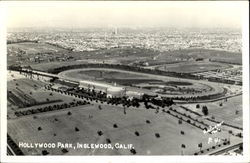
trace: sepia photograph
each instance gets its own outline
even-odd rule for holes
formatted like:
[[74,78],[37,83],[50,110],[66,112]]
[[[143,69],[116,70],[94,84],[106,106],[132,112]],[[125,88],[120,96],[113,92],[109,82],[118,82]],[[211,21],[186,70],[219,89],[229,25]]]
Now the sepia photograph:
[[[226,160],[248,162],[249,156],[249,40],[248,17],[249,5],[247,1],[130,1],[34,1],[0,1],[2,22],[1,33],[1,56],[5,56],[1,61],[1,154],[3,161],[26,161],[25,157],[32,161],[38,161],[36,155],[40,159],[58,156],[58,160],[65,161],[69,160],[67,156],[78,156],[71,159],[80,156],[125,156],[132,161],[135,156],[164,156],[161,161],[168,161],[168,157],[183,158],[190,155],[193,159],[209,156],[213,162]],[[184,163],[187,159],[181,159]]]

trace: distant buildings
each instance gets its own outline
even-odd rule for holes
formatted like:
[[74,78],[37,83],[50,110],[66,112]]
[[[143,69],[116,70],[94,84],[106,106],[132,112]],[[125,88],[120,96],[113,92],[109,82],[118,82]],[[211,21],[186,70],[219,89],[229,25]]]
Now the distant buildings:
[[211,71],[196,73],[194,75],[202,77],[206,79],[210,79],[211,78],[216,79],[220,79],[230,81],[235,83],[236,84],[242,84],[242,66],[233,66],[235,67],[219,70],[215,71]]
[[110,32],[106,29],[85,30],[79,31],[64,30],[59,32],[50,32],[42,31],[38,33],[36,32],[32,32],[8,33],[7,38],[9,42],[14,42],[18,40],[37,40],[41,42],[46,42],[66,49],[70,49],[73,51],[91,51],[101,49],[108,49],[118,47],[136,47],[150,49],[159,51],[163,52],[165,51],[182,49],[195,48],[215,49],[219,50],[223,50],[233,52],[241,52],[241,32],[239,31],[224,29],[215,30],[209,29],[198,30],[180,29],[135,29],[127,29],[119,28],[119,32],[116,26]]

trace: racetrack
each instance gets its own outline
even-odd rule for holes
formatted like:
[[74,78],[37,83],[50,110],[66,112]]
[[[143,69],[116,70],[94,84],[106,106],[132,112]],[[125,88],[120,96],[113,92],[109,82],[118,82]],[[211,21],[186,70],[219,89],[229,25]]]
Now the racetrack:
[[128,89],[144,91],[145,93],[149,92],[153,92],[162,96],[171,97],[180,97],[201,96],[208,96],[218,94],[224,95],[225,90],[217,84],[211,82],[205,81],[199,81],[195,80],[171,77],[144,73],[129,71],[115,69],[103,68],[83,68],[81,69],[75,69],[64,71],[58,74],[60,76],[67,79],[79,81],[86,80],[90,80],[94,82],[96,81],[101,82],[112,85],[115,83],[119,85],[126,86]]

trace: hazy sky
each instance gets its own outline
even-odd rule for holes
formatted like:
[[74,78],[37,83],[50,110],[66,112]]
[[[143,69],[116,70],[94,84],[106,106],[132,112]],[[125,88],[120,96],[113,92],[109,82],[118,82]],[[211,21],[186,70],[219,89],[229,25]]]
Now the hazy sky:
[[125,1],[117,2],[98,1],[90,2],[82,2],[78,1],[74,2],[23,2],[6,2],[7,18],[7,26],[10,27],[90,27],[131,26],[147,26],[186,27],[224,27],[237,28],[241,27],[241,17],[243,10],[247,7],[243,7],[249,2],[225,2],[227,1],[215,2],[210,1],[200,2],[195,1],[187,2],[162,1],[158,2],[140,2],[142,1],[130,2]]

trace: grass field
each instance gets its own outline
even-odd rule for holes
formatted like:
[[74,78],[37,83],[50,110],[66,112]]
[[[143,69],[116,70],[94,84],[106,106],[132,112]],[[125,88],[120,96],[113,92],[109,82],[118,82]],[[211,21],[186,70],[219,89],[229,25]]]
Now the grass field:
[[22,49],[20,50],[25,51],[25,54],[29,54],[46,53],[62,52],[66,52],[67,51],[63,49],[58,47],[43,43],[23,42],[25,43],[18,43],[12,44],[8,44],[8,49],[10,49],[14,51],[18,49]]
[[201,49],[180,49],[182,50],[177,50],[165,52],[156,59],[159,61],[163,61],[165,58],[172,57],[176,59],[181,61],[186,60],[199,58],[208,59],[215,61],[222,61],[234,64],[242,64],[242,57],[241,53],[237,53],[224,51],[217,50]]
[[[242,127],[243,125],[243,113],[242,102],[242,95],[234,97],[230,98],[229,97],[227,101],[223,100],[215,102],[209,103],[202,103],[199,105],[205,105],[208,107],[209,115],[212,116],[221,121],[225,121],[225,122],[230,124],[234,124],[237,126]],[[197,109],[195,108],[195,104],[187,104],[186,106],[193,110],[198,112],[202,114],[201,109]],[[222,103],[222,106],[219,105]],[[247,109],[249,108],[245,108],[243,109]],[[236,115],[236,111],[238,112]]]
[[125,73],[127,72],[122,73],[118,71],[112,70],[101,70],[103,71],[93,69],[87,70],[81,69],[83,70],[78,71],[74,71],[64,72],[60,73],[61,75],[79,79],[88,80],[102,81],[105,82],[112,83],[116,82],[117,84],[124,85],[128,85],[152,82],[162,82],[161,80],[153,79],[151,79],[144,75],[135,74],[131,73]]
[[58,61],[58,57],[65,60],[69,60],[69,56],[70,57],[72,61],[72,54],[70,54],[70,51],[62,48],[44,43],[38,42],[40,43],[28,42],[24,42],[22,43],[18,43],[8,44],[7,47],[7,66],[19,64],[22,65],[36,64],[41,62],[43,63],[47,63],[53,61]]
[[[36,120],[31,116],[10,120],[8,122],[8,132],[16,142],[25,142],[29,143],[44,142],[56,143],[57,142],[71,143],[76,144],[77,142],[86,143],[106,143],[107,138],[111,140],[112,146],[116,143],[129,144],[133,144],[134,147],[138,155],[181,155],[181,151],[186,155],[191,155],[195,152],[199,151],[198,143],[203,143],[203,148],[210,147],[215,144],[208,144],[208,137],[212,137],[209,135],[203,134],[202,130],[196,128],[184,122],[182,124],[178,124],[178,119],[175,118],[165,113],[161,113],[155,114],[153,110],[139,109],[129,109],[125,116],[121,107],[102,106],[102,110],[99,110],[95,104],[94,106],[86,106],[47,113],[37,115]],[[130,151],[126,149],[68,149],[70,155],[131,155]],[[24,153],[29,155],[34,154],[40,155],[43,149],[29,149],[23,148]],[[59,155],[63,154],[60,148],[53,149],[46,149],[51,155]],[[219,133],[211,136],[216,137],[225,138],[227,134],[223,133]],[[103,135],[99,136],[96,132],[99,130],[103,131]],[[155,137],[155,133],[160,133],[160,138]],[[181,149],[181,144],[185,144],[186,148]],[[134,131],[138,131],[140,135],[136,136]],[[112,124],[117,124],[118,128],[114,128]],[[73,115],[66,115],[69,110]],[[77,132],[73,129],[76,127],[80,130]],[[89,115],[93,115],[93,118],[89,119]],[[146,123],[146,119],[150,121],[150,124]],[[42,130],[38,131],[38,127],[42,127]],[[179,132],[184,131],[184,136]]]
[[[139,62],[148,62],[150,66],[154,66],[177,63],[187,63],[192,62],[188,60],[193,60],[198,58],[209,59],[214,62],[202,67],[210,66],[210,70],[221,66],[215,61],[222,62],[226,62],[234,64],[242,64],[242,55],[239,53],[233,53],[222,51],[217,50],[199,49],[186,49],[178,50],[163,52],[154,51],[145,49],[135,48],[115,48],[113,49],[100,50],[88,52],[75,52],[65,53],[69,56],[73,56],[77,60],[84,62],[90,62],[95,61],[103,63],[112,63],[119,64],[117,63],[128,65],[138,65]],[[67,62],[52,62],[48,64],[45,63],[41,64],[31,64],[35,69],[46,71],[51,68],[60,67],[62,64],[67,65],[71,65],[78,64],[81,62],[72,61]],[[212,67],[213,64],[216,67]],[[198,70],[202,72],[202,69]],[[194,70],[197,66],[193,68]]]
[[63,66],[74,65],[82,64],[86,64],[89,62],[85,61],[71,61],[69,62],[58,62],[42,63],[38,63],[29,65],[33,68],[31,69],[33,69],[41,71],[45,71],[45,72],[51,69],[54,69],[62,66],[63,64]]
[[224,69],[229,67],[229,65],[224,64],[220,63],[210,62],[198,62],[192,61],[194,62],[185,62],[174,64],[168,64],[157,66],[156,68],[160,70],[173,72],[186,73],[204,72],[207,71],[219,69]]
[[[8,133],[17,144],[20,142],[31,143],[72,143],[74,147],[78,143],[107,143],[108,138],[113,146],[115,143],[126,144],[132,144],[135,150],[137,155],[192,155],[200,150],[197,144],[202,143],[203,145],[202,149],[210,148],[210,152],[215,150],[211,148],[215,143],[208,144],[208,139],[217,137],[223,139],[229,138],[227,130],[212,135],[208,134],[204,134],[202,130],[184,121],[179,125],[179,119],[167,113],[160,111],[157,115],[153,109],[146,110],[142,104],[138,109],[128,108],[125,115],[122,106],[113,106],[106,104],[98,104],[94,102],[90,105],[87,105],[69,108],[61,110],[47,112],[15,118],[15,117],[8,119],[7,125],[8,129]],[[32,96],[35,100],[42,101],[48,98],[51,100],[56,99],[60,99],[66,102],[72,102],[75,98],[53,92],[53,96],[50,95],[51,92],[42,89],[43,85],[42,81],[36,81],[25,78],[13,73],[8,73],[8,90],[13,90],[17,87],[22,90],[26,95],[32,92]],[[85,149],[81,148],[77,149],[64,147],[69,151],[64,153],[61,148],[45,148],[21,148],[25,155],[41,155],[43,150],[47,150],[50,155],[132,155],[129,149]],[[241,101],[236,97],[235,101],[230,99],[224,103],[221,111],[219,106],[211,109],[216,103],[207,105],[211,115],[216,113],[216,120],[221,117],[228,120],[233,117],[233,113],[227,112],[228,117],[223,115],[227,108],[237,101],[240,107]],[[165,77],[159,77],[167,83],[186,87],[196,85],[196,83],[188,84],[193,80],[181,80],[175,83],[173,78]],[[124,76],[119,72],[110,72],[104,69],[103,72],[107,71],[107,77],[114,78],[132,78],[137,77],[137,73],[129,73]],[[182,109],[178,106],[173,106],[173,108],[194,118],[201,120],[210,125],[215,124],[206,120],[202,116],[198,116]],[[231,145],[242,141],[242,139],[231,136]],[[18,108],[12,108],[8,105],[8,115],[12,114]],[[143,74],[138,78],[144,78],[149,76]],[[97,132],[101,130],[104,134],[99,136]],[[192,110],[195,105],[188,105]],[[243,115],[239,112],[238,118]],[[157,132],[160,137],[155,137]],[[181,148],[183,143],[186,148]],[[91,70],[88,74],[94,74]],[[20,110],[31,109],[29,108],[24,108]],[[33,106],[30,108],[35,108],[38,106]],[[180,134],[182,130],[185,134]],[[138,131],[139,136],[135,135]],[[152,78],[158,79],[156,76]],[[71,115],[67,114],[71,111]],[[114,127],[115,123],[118,127]],[[41,126],[41,130],[37,129]],[[98,107],[101,106],[101,111]],[[222,147],[215,147],[217,149]]]
[[[22,110],[36,108],[53,104],[59,104],[67,102],[71,102],[75,99],[71,97],[67,97],[59,94],[53,93],[47,91],[43,88],[45,84],[44,82],[40,81],[33,80],[26,78],[18,73],[17,73],[13,71],[7,73],[7,77],[8,81],[7,86],[7,90],[13,93],[18,99],[13,99],[17,101],[16,102],[24,103],[27,102],[36,101],[33,103],[29,103],[32,105],[27,108],[25,107],[19,107],[23,105],[19,105],[12,102],[10,102],[9,98],[12,99],[11,97],[7,97],[8,110],[8,114],[11,118],[13,116],[14,112],[18,110]],[[28,98],[23,98],[25,97],[30,97]],[[8,96],[10,95],[9,93]]]

